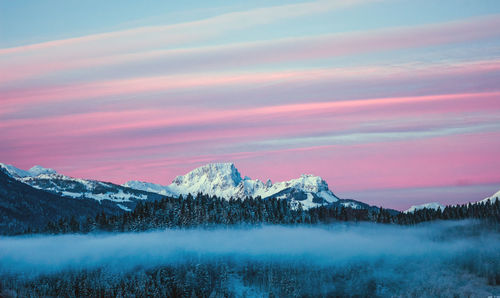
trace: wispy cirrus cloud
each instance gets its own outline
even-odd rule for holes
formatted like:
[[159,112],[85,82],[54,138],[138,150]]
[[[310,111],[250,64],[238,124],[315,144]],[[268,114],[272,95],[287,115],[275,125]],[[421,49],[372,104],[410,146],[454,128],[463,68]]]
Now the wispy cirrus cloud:
[[464,74],[471,75],[500,71],[500,60],[491,60],[489,61],[477,61],[460,63],[412,65],[374,66],[370,67],[356,67],[290,70],[259,72],[229,73],[211,73],[191,75],[183,75],[161,76],[131,78],[58,86],[48,86],[36,88],[16,89],[1,92],[5,108],[14,105],[21,108],[23,104],[28,105],[62,101],[83,100],[91,98],[111,98],[115,100],[113,96],[137,94],[144,94],[186,89],[195,90],[199,88],[211,90],[218,88],[233,86],[238,86],[244,89],[250,86],[290,83],[292,84],[325,82],[332,83],[361,80],[366,80],[379,78],[387,81],[409,77],[418,77],[422,80],[427,77],[450,76]]
[[[181,112],[177,110],[134,110],[119,112],[104,112],[35,119],[16,119],[3,122],[0,128],[3,132],[3,146],[12,148],[3,150],[8,154],[55,156],[59,158],[81,156],[84,160],[90,157],[95,158],[111,157],[130,158],[138,155],[159,156],[184,154],[187,147],[194,156],[207,151],[223,151],[225,155],[252,150],[248,154],[255,156],[265,155],[271,149],[278,151],[328,145],[346,145],[379,143],[415,140],[500,130],[496,124],[499,118],[492,110],[499,108],[500,92],[455,94],[393,98],[382,98],[269,106],[250,109],[188,110]],[[477,113],[474,118],[461,116],[464,111]],[[401,126],[410,120],[412,125]]]
[[[392,28],[317,36],[232,44],[212,46],[155,50],[151,51],[151,46],[145,44],[143,50],[132,50],[129,46],[125,46],[123,51],[117,51],[115,41],[104,39],[102,47],[108,43],[114,52],[90,46],[96,52],[90,56],[87,50],[79,54],[71,49],[61,49],[62,54],[51,51],[44,54],[36,51],[37,47],[33,44],[33,53],[15,57],[3,57],[0,49],[0,64],[9,71],[0,76],[0,83],[50,73],[72,70],[95,68],[108,76],[129,71],[140,72],[170,72],[201,71],[256,65],[295,61],[325,59],[334,57],[380,51],[389,51],[408,48],[416,48],[465,42],[473,42],[477,40],[500,37],[500,18],[495,15],[458,21],[409,27]],[[125,31],[116,34],[120,38],[129,39]],[[93,41],[94,37],[83,38],[82,43]],[[301,11],[305,14],[318,11],[314,9]],[[57,52],[60,45],[56,43],[49,47],[55,47]],[[137,37],[143,45],[143,36]],[[67,40],[68,45],[72,45],[72,40]],[[79,42],[73,46],[80,48]],[[187,34],[193,39],[193,35]]]
[[[391,114],[395,112],[390,107],[401,107],[408,106],[410,111],[417,115],[425,110],[432,113],[440,113],[444,111],[452,111],[453,106],[457,107],[457,111],[487,110],[499,105],[500,92],[483,92],[481,93],[445,94],[422,96],[378,98],[351,100],[332,99],[328,102],[316,102],[267,106],[239,109],[208,109],[198,110],[194,108],[187,108],[183,110],[166,108],[162,110],[154,109],[128,110],[120,112],[111,111],[74,115],[65,115],[58,117],[51,117],[36,119],[13,119],[0,123],[0,128],[4,128],[47,127],[57,128],[72,123],[79,129],[71,128],[71,133],[96,133],[97,131],[89,128],[94,127],[98,130],[102,131],[123,130],[137,128],[151,128],[157,126],[169,126],[193,124],[208,125],[215,122],[226,122],[230,123],[238,120],[259,119],[255,117],[263,117],[263,119],[285,117],[308,117],[322,115],[340,115],[347,113],[379,110]],[[442,107],[435,104],[440,102],[446,103]]]
[[176,47],[194,42],[205,41],[228,32],[236,31],[255,26],[264,25],[286,19],[323,13],[334,10],[376,1],[372,0],[328,1],[320,0],[316,1],[257,8],[246,11],[231,12],[205,19],[176,24],[133,28],[126,30],[96,34],[85,36],[2,49],[0,49],[0,65],[5,69],[16,70],[15,74],[5,75],[0,76],[0,82],[23,78],[35,74],[41,74],[61,69],[71,68],[77,59],[76,64],[88,64],[89,60],[96,59],[102,61],[102,57],[111,58],[116,55],[136,53],[144,50],[148,51],[152,48],[161,49]]

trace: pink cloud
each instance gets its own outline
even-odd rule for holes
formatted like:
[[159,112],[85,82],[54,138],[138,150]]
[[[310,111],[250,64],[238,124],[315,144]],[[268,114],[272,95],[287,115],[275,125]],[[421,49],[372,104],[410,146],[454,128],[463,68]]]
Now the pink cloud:
[[[201,155],[189,157],[177,157],[173,159],[164,159],[105,161],[117,169],[100,173],[90,170],[83,170],[84,176],[98,178],[117,177],[116,181],[122,182],[132,178],[158,182],[166,184],[178,174],[182,174],[197,166],[208,162],[221,161],[235,161],[242,173],[255,178],[264,179],[270,178],[276,181],[294,178],[305,172],[320,175],[330,184],[333,190],[338,192],[359,191],[366,189],[394,189],[401,188],[450,186],[466,183],[471,184],[500,183],[500,174],[495,170],[500,164],[494,161],[497,153],[499,133],[495,133],[453,136],[429,139],[424,141],[408,141],[393,143],[389,146],[382,144],[367,144],[347,146],[325,146],[257,152],[242,152],[213,155]],[[76,169],[68,174],[82,177],[82,172]],[[82,169],[88,169],[88,165],[82,165]],[[122,173],[132,173],[131,177]]]
[[425,78],[466,74],[471,75],[500,71],[500,61],[494,60],[492,61],[478,61],[444,65],[428,65],[410,68],[406,65],[398,67],[366,67],[315,69],[245,73],[225,73],[149,77],[114,80],[63,86],[51,86],[5,91],[0,94],[4,99],[4,105],[11,109],[15,106],[20,109],[25,105],[29,105],[55,102],[83,100],[91,98],[108,98],[108,100],[116,100],[115,96],[147,95],[156,92],[170,92],[188,89],[192,91],[202,89],[212,90],[225,87],[245,88],[275,84],[291,83],[291,84],[327,82],[341,82],[361,80],[379,79],[390,80],[405,78],[417,78],[421,80]]
[[[451,94],[407,97],[396,97],[353,100],[335,100],[328,102],[316,102],[259,107],[246,109],[198,109],[194,108],[153,110],[149,109],[101,112],[32,119],[19,119],[7,120],[0,123],[0,129],[11,130],[3,135],[9,139],[9,135],[18,136],[24,132],[34,135],[46,137],[53,136],[79,136],[90,135],[135,129],[151,129],[161,127],[173,127],[183,125],[202,125],[238,122],[248,123],[257,122],[282,121],[287,118],[298,120],[322,115],[330,117],[340,117],[352,123],[357,123],[363,119],[383,119],[394,115],[405,116],[441,113],[487,111],[495,107],[500,109],[500,92],[486,92],[482,93]],[[365,117],[367,112],[371,113],[370,118]],[[360,116],[353,117],[352,113],[356,113]],[[348,117],[342,116],[348,112]]]
[[[211,110],[137,110],[70,115],[62,117],[3,121],[1,127],[3,139],[0,151],[8,160],[21,160],[28,166],[39,163],[54,167],[74,164],[68,173],[75,176],[92,174],[92,167],[111,167],[94,177],[120,182],[133,178],[165,183],[169,182],[169,175],[180,174],[169,167],[179,170],[211,161],[236,161],[244,166],[256,163],[255,170],[249,169],[251,176],[267,173],[273,180],[290,178],[301,170],[324,176],[342,190],[357,190],[361,187],[413,187],[443,185],[468,178],[459,176],[469,172],[464,169],[486,167],[499,147],[496,133],[461,133],[454,135],[433,137],[416,140],[412,137],[387,143],[383,142],[363,141],[359,144],[314,146],[292,143],[289,149],[274,148],[266,146],[251,148],[253,142],[260,140],[301,137],[327,133],[346,134],[363,131],[363,125],[377,120],[376,127],[382,130],[405,128],[403,120],[413,119],[410,129],[421,129],[425,131],[434,127],[455,127],[462,114],[465,126],[477,125],[466,119],[480,121],[482,117],[493,122],[500,109],[499,92],[367,99],[361,100],[292,104],[249,109]],[[481,172],[475,170],[471,183],[494,183],[497,175],[488,170]],[[419,165],[428,163],[436,174],[426,175],[423,169],[415,172]],[[279,166],[279,171],[264,166],[271,162]],[[461,158],[466,159],[462,169],[455,166]],[[152,132],[169,127],[182,129],[178,130]],[[419,128],[418,120],[427,126]],[[460,140],[466,144],[458,148]],[[465,116],[479,113],[473,118]],[[467,154],[478,154],[468,158]]]
[[500,185],[498,153],[500,149],[500,91],[498,84],[500,61],[494,49],[500,36],[500,19],[498,15],[478,17],[452,22],[344,33],[193,47],[212,38],[290,18],[306,16],[366,3],[372,0],[317,1],[234,12],[196,21],[170,25],[135,28],[0,50],[0,155],[5,162],[28,168],[37,163],[73,176],[106,180],[121,183],[132,178],[166,184],[176,176],[208,162],[234,161],[243,174],[262,179],[287,180],[308,172],[322,176],[336,193],[451,187],[458,185]]
[[[278,180],[288,179],[298,175],[305,170],[322,176],[327,179],[332,188],[340,192],[369,189],[388,189],[401,188],[457,185],[465,181],[469,184],[500,183],[500,174],[496,170],[500,164],[495,157],[500,146],[500,132],[441,137],[416,141],[412,140],[394,142],[389,145],[383,143],[363,144],[347,146],[325,146],[305,148],[298,150],[286,150],[278,151],[270,156],[266,155],[259,159],[253,159],[243,163],[243,169],[247,169],[251,175],[259,175],[263,172]],[[273,159],[273,168],[266,164]]]
[[[214,65],[218,68],[223,67],[233,67],[239,65],[253,65],[326,58],[378,51],[387,51],[405,48],[414,48],[453,43],[467,42],[500,36],[500,24],[498,16],[487,16],[452,22],[426,25],[330,35],[257,42],[186,49],[150,50],[160,47],[155,43],[181,42],[186,34],[175,33],[175,38],[165,38],[163,30],[173,30],[178,25],[141,28],[120,32],[114,32],[20,47],[0,50],[0,62],[5,70],[0,77],[0,81],[5,82],[56,71],[103,66],[123,65],[144,61],[155,61],[156,64],[165,63],[165,69],[170,69],[183,60],[182,68],[192,68],[190,61],[196,61],[196,67],[202,68],[206,65]],[[1,59],[5,55],[24,51],[34,52],[30,54],[24,54],[18,58]],[[146,32],[161,35],[148,41]],[[200,33],[188,35],[192,39],[201,39]],[[140,50],[133,48],[137,44],[142,45]],[[49,47],[50,51],[36,52]],[[203,22],[196,22],[193,26],[200,26]],[[134,38],[142,42],[130,43]]]

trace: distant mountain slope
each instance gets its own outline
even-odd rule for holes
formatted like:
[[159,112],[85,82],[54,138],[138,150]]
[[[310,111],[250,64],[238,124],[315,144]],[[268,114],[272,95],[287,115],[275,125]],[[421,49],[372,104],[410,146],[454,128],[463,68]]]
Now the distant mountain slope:
[[[412,213],[418,210],[425,209],[423,208],[436,210],[439,209],[444,210],[446,206],[443,205],[437,202],[429,202],[431,203],[427,203],[419,205],[412,206],[408,209],[402,212],[407,213]],[[495,203],[500,197],[500,191],[497,192],[491,196],[479,201],[473,202],[470,203],[472,204],[478,204],[485,203],[489,201],[491,203]]]
[[500,190],[491,196],[484,199],[478,202],[485,203],[488,201],[491,201],[489,202],[493,203],[500,199]]
[[[122,186],[148,191],[152,191],[160,194],[176,196],[201,193],[226,199],[235,198],[243,199],[247,197],[276,198],[289,200],[294,206],[300,202],[305,209],[332,203],[340,201],[329,188],[327,183],[320,177],[312,175],[303,175],[299,178],[288,181],[273,183],[269,180],[265,183],[257,179],[253,180],[247,177],[243,178],[233,163],[212,163],[195,169],[184,175],[176,177],[170,185],[166,186],[137,181],[129,181]],[[351,201],[352,205],[359,207],[354,201]]]
[[13,178],[6,173],[4,169],[0,169],[0,232],[5,233],[12,233],[21,232],[28,227],[38,227],[43,228],[50,221],[54,221],[59,218],[68,217],[83,218],[89,216],[94,216],[102,212],[109,214],[118,214],[124,212],[111,201],[104,201],[100,202],[93,200],[85,200],[65,197],[34,188]]
[[39,166],[35,166],[27,171],[22,170],[10,165],[0,164],[0,169],[2,169],[10,176],[18,181],[29,185],[35,188],[51,192],[52,193],[68,197],[84,199],[90,199],[98,201],[109,201],[113,202],[115,206],[127,211],[132,210],[139,200],[159,200],[162,196],[158,194],[130,188],[107,182],[74,178],[59,174],[55,170],[46,168]]
[[437,202],[433,202],[429,203],[425,203],[425,204],[411,206],[410,208],[404,211],[404,213],[411,213],[417,211],[415,210],[420,210],[425,208],[430,209],[436,210],[439,209],[444,210],[445,206]]

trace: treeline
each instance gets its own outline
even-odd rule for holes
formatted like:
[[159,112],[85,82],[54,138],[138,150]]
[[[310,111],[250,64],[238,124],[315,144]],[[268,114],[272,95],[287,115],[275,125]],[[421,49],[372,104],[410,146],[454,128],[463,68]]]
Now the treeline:
[[413,224],[436,220],[451,220],[474,219],[484,219],[498,223],[500,223],[500,200],[497,199],[495,202],[488,201],[484,203],[477,203],[471,204],[471,203],[460,205],[450,206],[446,206],[444,210],[438,209],[437,210],[424,208],[425,209],[418,210],[412,213],[400,213],[391,219],[391,222],[404,225]]
[[55,222],[50,222],[45,229],[39,232],[55,234],[72,232],[85,233],[96,231],[123,232],[134,231],[143,231],[152,229],[202,227],[225,225],[287,224],[313,224],[330,222],[334,220],[357,221],[363,221],[376,220],[376,212],[335,206],[324,207],[307,210],[303,210],[301,206],[293,209],[287,200],[252,198],[227,200],[202,194],[198,194],[195,198],[190,194],[185,197],[173,198],[167,197],[161,200],[152,202],[140,202],[133,211],[118,215],[110,216],[103,213],[80,222],[75,218],[62,218]]
[[293,209],[287,200],[253,198],[228,200],[201,194],[194,197],[188,194],[186,197],[172,198],[167,197],[158,201],[150,202],[139,202],[133,211],[111,216],[101,213],[94,217],[88,217],[83,221],[79,221],[74,217],[68,219],[62,218],[55,222],[50,222],[44,229],[25,231],[29,233],[38,232],[54,234],[65,233],[88,233],[96,231],[122,232],[137,231],[143,231],[152,229],[175,228],[204,227],[220,225],[287,224],[285,225],[330,223],[336,221],[367,221],[380,223],[409,225],[434,220],[487,219],[496,222],[500,222],[500,200],[494,203],[472,204],[453,206],[447,206],[443,211],[439,210],[427,209],[418,210],[413,213],[399,213],[395,215],[383,208],[354,209],[340,205],[331,205],[303,210],[301,206]]

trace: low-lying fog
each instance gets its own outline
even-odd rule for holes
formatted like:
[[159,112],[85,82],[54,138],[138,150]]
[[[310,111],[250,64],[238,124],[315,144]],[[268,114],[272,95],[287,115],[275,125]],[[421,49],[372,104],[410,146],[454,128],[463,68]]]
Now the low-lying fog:
[[85,235],[36,236],[8,237],[0,238],[0,273],[49,273],[53,271],[72,269],[90,269],[101,266],[111,269],[123,270],[137,266],[147,267],[180,262],[187,256],[195,256],[208,259],[215,256],[226,256],[243,260],[304,261],[317,266],[341,265],[350,262],[370,262],[382,259],[386,262],[401,262],[423,260],[430,262],[437,260],[449,259],[467,252],[474,251],[500,257],[500,238],[498,232],[481,229],[471,232],[470,227],[477,224],[473,222],[464,221],[460,222],[440,222],[410,227],[375,224],[342,224],[314,227],[298,227],[268,226],[248,228],[222,228],[208,229],[170,230],[136,233]]

